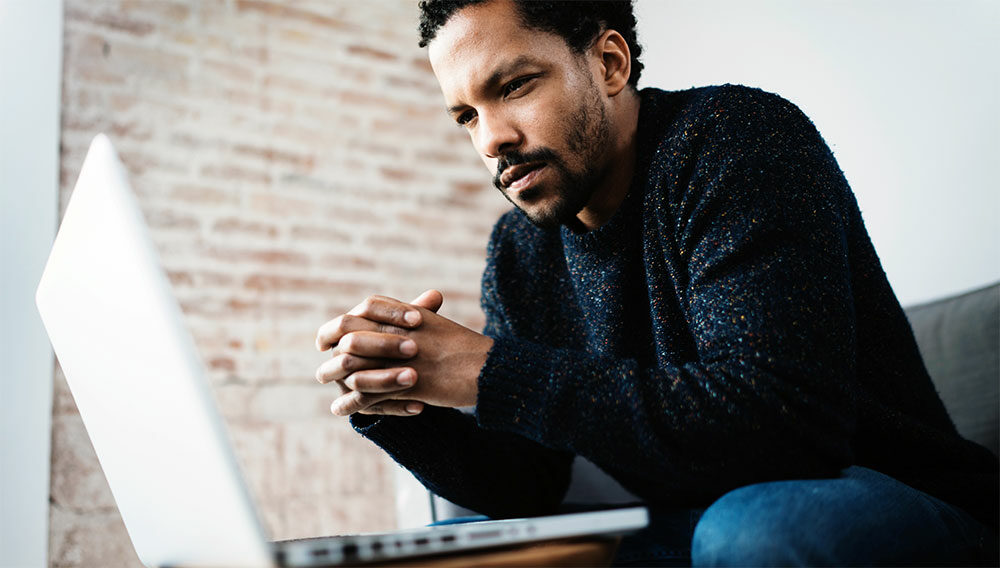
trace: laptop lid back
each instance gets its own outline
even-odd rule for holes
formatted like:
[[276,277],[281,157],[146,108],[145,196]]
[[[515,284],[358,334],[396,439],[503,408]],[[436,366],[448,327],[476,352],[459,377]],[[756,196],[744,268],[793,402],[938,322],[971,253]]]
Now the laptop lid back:
[[271,566],[271,555],[220,418],[193,341],[187,329],[122,166],[108,138],[99,134],[93,141],[69,203],[36,295],[36,304],[138,556],[148,566]]

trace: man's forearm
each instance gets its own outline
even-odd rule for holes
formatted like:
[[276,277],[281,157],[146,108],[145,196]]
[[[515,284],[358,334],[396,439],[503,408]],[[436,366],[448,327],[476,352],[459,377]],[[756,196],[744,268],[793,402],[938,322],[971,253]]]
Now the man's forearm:
[[356,414],[351,417],[352,425],[363,435],[378,445],[409,470],[431,491],[457,504],[494,518],[504,518],[551,513],[561,501],[569,481],[569,468],[573,455],[548,449],[514,434],[486,430],[479,427],[473,417],[454,409],[427,407],[421,415],[413,417],[379,417]]

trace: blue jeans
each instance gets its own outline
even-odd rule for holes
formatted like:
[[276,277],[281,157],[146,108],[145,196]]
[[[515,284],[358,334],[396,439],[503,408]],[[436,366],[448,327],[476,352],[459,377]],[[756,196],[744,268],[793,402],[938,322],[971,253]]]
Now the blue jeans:
[[878,472],[855,465],[844,470],[839,478],[767,482],[743,487],[727,493],[704,510],[650,510],[651,524],[646,529],[623,539],[615,560],[615,566],[793,566],[912,565],[996,565],[997,542],[995,533],[967,513]]

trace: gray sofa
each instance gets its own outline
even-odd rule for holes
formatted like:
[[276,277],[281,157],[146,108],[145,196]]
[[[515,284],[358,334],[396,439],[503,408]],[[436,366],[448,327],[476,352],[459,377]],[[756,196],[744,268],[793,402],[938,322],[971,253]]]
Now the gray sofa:
[[1000,456],[1000,423],[997,418],[1000,414],[1000,282],[985,288],[936,301],[911,307],[906,310],[926,366],[951,417],[961,435],[986,447]]
[[[1000,282],[984,288],[905,309],[926,366],[960,434],[1000,455],[1000,340]],[[638,500],[593,464],[578,457],[573,465],[572,482],[564,501],[572,503],[612,503],[633,502]],[[434,495],[432,515],[438,520],[474,514]]]

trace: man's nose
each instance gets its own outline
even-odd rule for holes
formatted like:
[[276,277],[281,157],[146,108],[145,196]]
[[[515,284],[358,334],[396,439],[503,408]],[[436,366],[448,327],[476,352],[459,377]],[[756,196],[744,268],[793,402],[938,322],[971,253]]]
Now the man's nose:
[[512,122],[501,115],[490,115],[480,114],[479,118],[478,139],[477,144],[481,153],[490,158],[497,158],[506,152],[520,145],[521,141],[521,134]]

